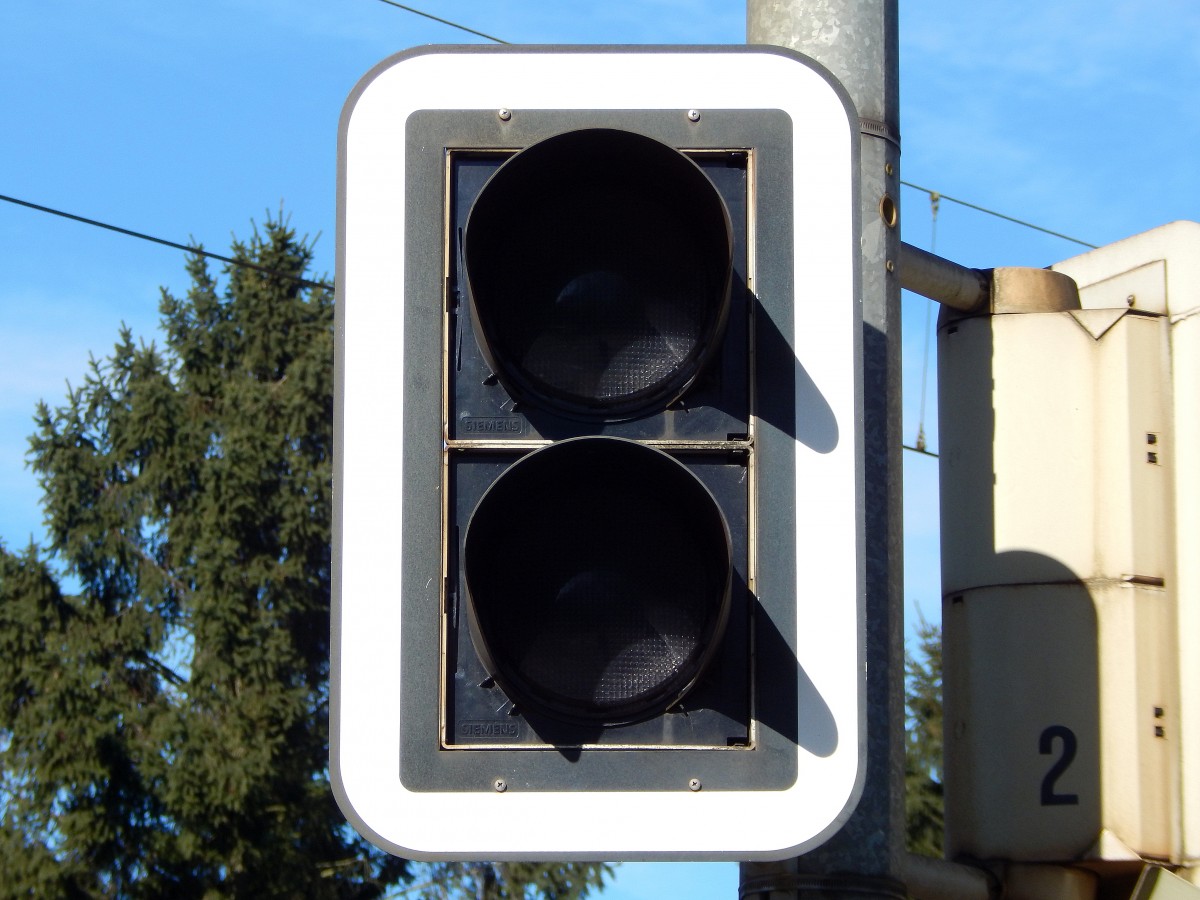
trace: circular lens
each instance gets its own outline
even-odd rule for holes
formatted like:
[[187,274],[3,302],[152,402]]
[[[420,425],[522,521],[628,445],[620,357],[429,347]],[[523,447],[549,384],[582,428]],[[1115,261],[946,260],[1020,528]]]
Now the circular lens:
[[484,494],[470,519],[464,542],[463,561],[474,644],[486,666],[516,705],[567,720],[618,724],[664,712],[691,688],[716,649],[728,616],[732,564],[728,528],[716,501],[694,474],[669,455],[624,439],[587,437],[563,441],[537,451],[510,467]]
[[463,250],[478,343],[502,383],[517,400],[576,417],[623,418],[666,406],[688,388],[718,343],[728,314],[732,243],[728,211],[710,180],[690,159],[669,146],[639,134],[606,129],[589,129],[561,134],[532,145],[501,166],[481,191],[468,217]]

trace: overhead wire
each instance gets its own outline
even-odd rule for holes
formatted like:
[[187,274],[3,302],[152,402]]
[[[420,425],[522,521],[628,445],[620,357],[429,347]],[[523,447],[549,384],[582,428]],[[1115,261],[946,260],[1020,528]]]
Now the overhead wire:
[[[927,193],[935,204],[937,199],[943,199],[986,214],[1092,249],[1097,249],[1098,245],[1010,216],[1006,214],[902,180],[902,185]],[[502,44],[510,44],[505,40],[485,33],[453,21],[445,19],[393,0],[379,0],[388,5],[415,14],[465,32]]]
[[276,270],[245,260],[236,259],[212,252],[195,245],[188,245],[122,227],[10,196],[0,194],[0,201],[6,202],[118,233],[226,263],[238,267],[251,269],[267,274],[293,281],[303,286],[316,289],[334,290],[333,285],[323,282],[314,281]]
[[1040,232],[1092,249],[1097,249],[1099,245],[1093,244],[1082,240],[978,205],[902,180],[902,185],[924,192],[932,198],[936,196],[939,200],[945,200]]
[[380,2],[449,26],[462,31],[502,44],[507,44],[510,42],[457,23],[391,0],[380,0]]
[[[333,286],[327,283],[314,281],[278,271],[244,260],[240,260],[221,255],[194,245],[183,244],[31,202],[0,194],[0,200],[61,217],[223,262],[230,265],[252,269],[291,280],[309,288],[333,290]],[[1006,221],[1092,249],[1100,246],[1035,224],[901,179],[901,185],[926,193],[930,197],[932,219],[933,239],[936,243],[936,226],[939,200],[945,200]],[[506,40],[392,0],[379,0],[387,5],[499,44],[510,44]],[[925,368],[922,375],[921,413],[915,445],[902,444],[904,449],[934,457],[938,454],[926,450],[923,424],[929,347],[927,339],[925,351]]]
[[[926,452],[926,440],[924,428],[927,393],[927,380],[930,356],[930,337],[933,303],[931,299],[926,298],[926,313],[924,329],[924,347],[921,379],[920,402],[917,433],[915,441],[915,449],[919,452]],[[937,220],[940,204],[941,195],[933,192],[930,196],[931,226],[931,235],[930,252],[936,253],[937,229]]]
[[[251,269],[293,281],[303,286],[316,289],[335,290],[330,283],[310,280],[244,260],[240,260],[212,252],[195,245],[184,244],[11,196],[0,194],[0,200],[38,211],[219,261],[234,266]],[[1094,249],[1098,246],[974,204],[907,182],[901,181],[904,185],[927,193],[930,197],[932,221],[932,239],[936,244],[936,226],[939,201],[944,199],[1025,227]],[[923,425],[929,348],[927,335],[922,382],[921,411],[915,445],[902,444],[902,449],[935,458],[939,455],[926,449]],[[408,11],[424,14],[388,0],[381,1]],[[493,40],[499,40],[465,28],[463,29]],[[464,27],[449,22],[445,23],[457,27]]]

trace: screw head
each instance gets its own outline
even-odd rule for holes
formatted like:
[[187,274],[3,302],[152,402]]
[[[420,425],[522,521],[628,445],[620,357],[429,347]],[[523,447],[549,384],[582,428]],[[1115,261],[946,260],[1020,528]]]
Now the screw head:
[[689,121],[694,123],[699,121],[701,117],[700,111],[696,109],[689,109],[687,113],[687,118]]
[[496,778],[493,785],[495,792],[502,793],[507,790],[507,782],[501,778]]
[[497,111],[498,118],[502,121],[508,121],[512,118],[512,113],[510,109],[506,108],[502,108]]
[[696,792],[700,791],[702,787],[701,781],[697,778],[690,778],[688,785],[690,791]]

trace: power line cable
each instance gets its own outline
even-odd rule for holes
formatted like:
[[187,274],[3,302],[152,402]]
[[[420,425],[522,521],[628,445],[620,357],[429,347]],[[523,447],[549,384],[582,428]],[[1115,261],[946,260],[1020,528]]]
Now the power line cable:
[[[938,199],[945,199],[970,209],[1000,218],[1007,222],[1011,222],[1058,238],[1095,250],[1100,245],[1092,244],[1073,237],[1068,234],[1064,234],[1017,218],[980,206],[940,192],[930,190],[930,188],[912,184],[912,182],[901,180],[900,184],[929,194],[931,202],[936,204]],[[389,6],[395,6],[398,10],[413,13],[417,16],[423,16],[428,19],[438,22],[479,37],[485,37],[489,41],[506,44],[510,42],[502,38],[487,34],[483,31],[478,31],[465,25],[435,16],[431,13],[425,12],[403,4],[397,4],[396,0],[378,0]]]
[[[933,305],[935,301],[926,298],[926,313],[924,331],[924,346],[917,434],[915,442],[915,449],[920,452],[924,452],[926,448],[926,440],[924,428],[927,393],[927,379],[930,356],[930,337]],[[941,195],[933,192],[930,196],[931,222],[931,235],[930,252],[936,252],[937,230],[937,220],[940,204]]]
[[[231,265],[249,268],[295,281],[307,287],[333,290],[333,286],[325,282],[318,282],[270,269],[248,261],[235,259],[221,255],[194,245],[188,245],[81,216],[61,210],[6,195],[0,194],[0,200],[61,217],[220,261]],[[906,181],[900,181],[904,185],[929,194],[936,227],[937,203],[943,199],[1028,228],[1093,249],[1099,246],[986,208]],[[399,6],[390,0],[381,0],[389,4]]]
[[481,32],[460,24],[391,0],[380,0],[380,2],[449,26],[462,31],[502,44],[508,44],[509,42],[494,36]]
[[[243,260],[238,260],[208,251],[198,247],[179,243],[1,194],[1,200],[115,232],[234,265],[289,279],[311,288],[333,290],[333,286],[327,283],[313,281],[277,271]],[[1093,249],[1098,246],[1008,215],[902,180],[900,184],[929,194],[933,213],[935,242],[937,206],[939,200],[944,199],[971,209],[1062,239]],[[388,5],[499,44],[510,44],[506,40],[392,0],[379,0]],[[921,421],[915,446],[902,444],[904,450],[936,458],[937,454],[926,450],[923,429],[924,407],[924,387],[923,383]],[[929,355],[926,346],[926,361]]]
[[[902,180],[901,184],[927,193],[935,204],[941,198],[989,215],[1065,240],[1093,249],[1099,246],[975,204]],[[510,42],[460,24],[391,0],[379,0],[388,5],[429,19],[500,44],[509,44]]]
[[121,227],[9,196],[0,194],[0,200],[82,223],[216,260],[239,267],[252,269],[267,274],[293,281],[303,286],[316,289],[334,290],[333,285],[306,279],[244,260],[239,260],[218,254],[193,245],[187,245]]
[[[31,209],[111,231],[186,252],[217,260],[235,266],[252,269],[268,274],[294,281],[304,286],[317,289],[334,290],[334,286],[324,282],[312,281],[246,261],[223,256],[196,246],[183,244],[74,214],[61,210],[6,195],[0,194],[0,200]],[[922,447],[916,447],[905,444],[902,449],[937,458],[937,454],[929,452]]]
[[906,444],[902,444],[902,449],[936,459],[939,458],[939,453],[917,446]]
[[1004,220],[1092,249],[1097,249],[1099,245],[1093,244],[1037,225],[942,193],[902,180],[901,184],[928,194],[932,198],[937,197]]

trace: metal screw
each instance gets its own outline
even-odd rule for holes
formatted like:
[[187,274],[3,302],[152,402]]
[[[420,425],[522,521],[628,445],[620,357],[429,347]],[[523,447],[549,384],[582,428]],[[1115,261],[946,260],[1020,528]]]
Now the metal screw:
[[699,121],[701,117],[700,111],[696,109],[690,109],[687,113],[687,117],[689,121],[694,123]]
[[886,268],[888,272],[894,272],[895,268],[894,260],[888,259],[886,262]]
[[501,121],[509,121],[512,116],[511,110],[506,108],[502,108],[498,110],[498,116]]
[[507,784],[505,780],[501,778],[497,778],[494,782],[494,790],[499,793],[504,793],[507,789]]
[[894,168],[891,162],[887,162],[884,167],[886,175],[890,176],[894,174]]
[[696,778],[691,778],[689,781],[688,786],[691,791],[696,792],[701,790],[702,786],[700,779]]

